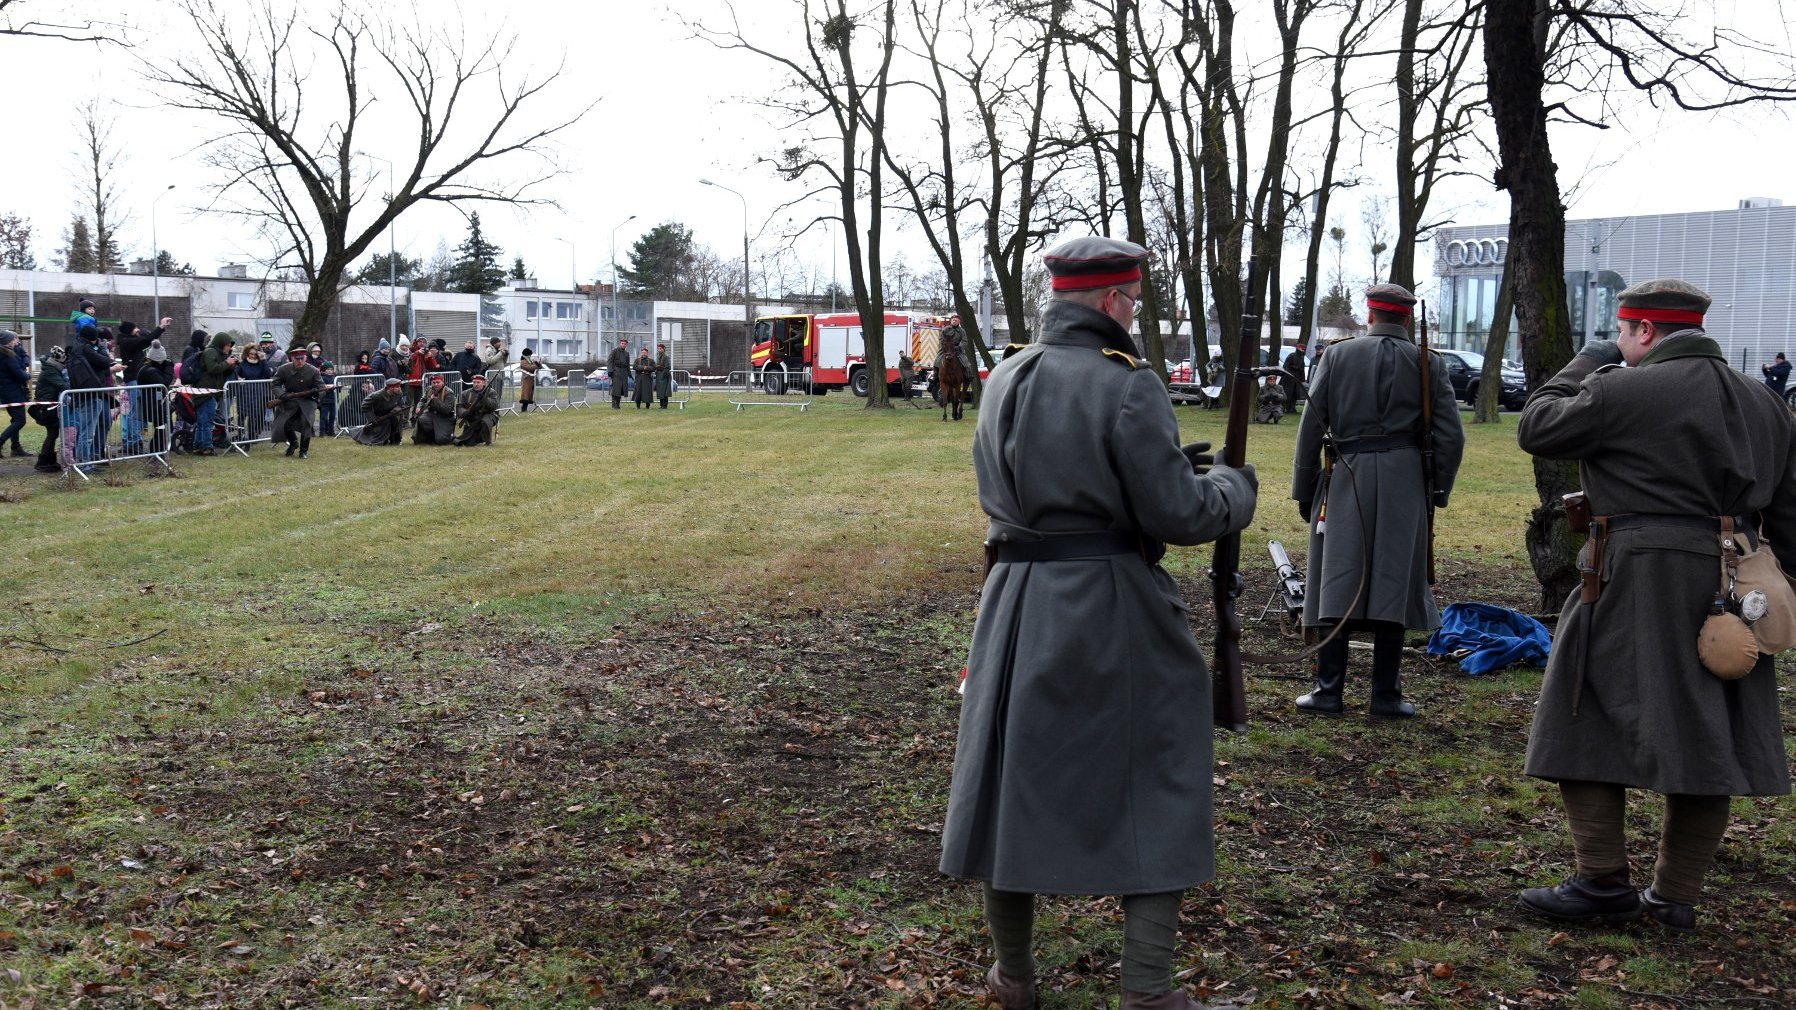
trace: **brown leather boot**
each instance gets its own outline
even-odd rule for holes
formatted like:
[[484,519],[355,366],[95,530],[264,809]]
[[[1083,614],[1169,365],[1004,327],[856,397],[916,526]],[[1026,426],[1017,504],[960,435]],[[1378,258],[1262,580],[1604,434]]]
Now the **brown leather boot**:
[[1120,1010],[1209,1010],[1206,1006],[1195,1001],[1181,989],[1176,988],[1167,992],[1150,994],[1124,990],[1121,1002]]
[[1034,978],[1014,979],[1006,975],[994,964],[988,972],[986,979],[988,988],[1003,1010],[1035,1010],[1036,1005]]

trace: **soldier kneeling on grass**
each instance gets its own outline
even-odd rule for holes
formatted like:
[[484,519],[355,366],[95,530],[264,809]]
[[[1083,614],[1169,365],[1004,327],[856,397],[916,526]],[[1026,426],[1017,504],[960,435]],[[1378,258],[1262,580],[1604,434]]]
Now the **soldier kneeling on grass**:
[[489,389],[484,375],[476,374],[471,381],[471,388],[463,393],[456,410],[462,425],[461,434],[454,440],[456,446],[491,445],[499,407],[497,392]]
[[457,408],[454,396],[447,388],[444,376],[433,373],[423,401],[419,404],[412,435],[412,443],[423,445],[447,445],[453,442]]

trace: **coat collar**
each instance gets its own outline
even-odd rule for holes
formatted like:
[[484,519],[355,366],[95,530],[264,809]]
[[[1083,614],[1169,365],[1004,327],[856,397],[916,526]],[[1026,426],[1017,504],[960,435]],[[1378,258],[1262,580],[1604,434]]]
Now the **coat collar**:
[[1708,357],[1726,361],[1726,357],[1717,342],[1700,329],[1689,329],[1675,332],[1658,343],[1639,364],[1644,366],[1675,359],[1693,357]]
[[1140,353],[1130,334],[1106,314],[1082,304],[1064,299],[1052,299],[1043,313],[1039,343],[1085,347],[1100,350],[1108,348],[1119,350],[1133,357],[1139,357]]
[[1386,337],[1392,337],[1411,343],[1411,338],[1408,328],[1401,323],[1379,322],[1371,325],[1367,331],[1367,336]]

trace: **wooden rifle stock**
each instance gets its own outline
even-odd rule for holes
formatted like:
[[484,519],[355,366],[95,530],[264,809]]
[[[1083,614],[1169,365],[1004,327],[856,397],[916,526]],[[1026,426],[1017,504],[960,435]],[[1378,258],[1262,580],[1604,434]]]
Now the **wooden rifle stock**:
[[1418,328],[1418,358],[1420,366],[1421,412],[1421,429],[1418,436],[1424,482],[1427,540],[1427,555],[1426,576],[1429,586],[1436,584],[1435,556],[1435,528],[1436,474],[1433,435],[1433,404],[1432,373],[1428,335],[1427,304],[1423,300],[1419,305]]
[[[1214,724],[1239,732],[1246,730],[1247,718],[1243,663],[1240,642],[1242,628],[1235,604],[1243,589],[1239,569],[1242,536],[1237,531],[1217,539],[1210,575],[1216,619],[1215,656],[1212,670]],[[1221,463],[1235,469],[1245,464],[1245,449],[1256,384],[1255,360],[1260,326],[1257,304],[1250,304],[1259,283],[1259,263],[1250,257],[1246,295],[1244,299],[1227,427]]]

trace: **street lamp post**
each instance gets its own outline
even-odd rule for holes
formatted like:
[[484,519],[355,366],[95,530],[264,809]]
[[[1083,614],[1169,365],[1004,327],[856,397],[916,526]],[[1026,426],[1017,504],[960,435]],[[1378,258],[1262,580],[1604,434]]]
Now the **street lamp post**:
[[152,235],[153,257],[153,318],[157,321],[152,325],[160,325],[159,284],[159,268],[160,252],[156,226],[157,216],[157,205],[162,197],[166,196],[168,192],[175,189],[175,184],[169,184],[162,193],[158,194],[152,201]]
[[[577,248],[574,240],[558,236],[555,239],[568,245],[570,252],[570,291],[574,299],[574,305],[580,305],[577,278]],[[539,309],[539,354],[541,341],[540,334],[540,322],[542,314]]]
[[612,298],[614,337],[621,333],[621,317],[619,313],[618,286],[618,274],[616,256],[616,239],[618,230],[635,219],[638,215],[632,214],[611,229],[611,247],[610,260],[613,292]]
[[737,196],[742,203],[744,220],[743,239],[744,254],[743,259],[743,293],[745,308],[745,339],[752,345],[754,319],[750,297],[749,272],[749,218],[746,198],[737,190],[706,178],[701,178],[699,182],[704,185],[723,189]]

